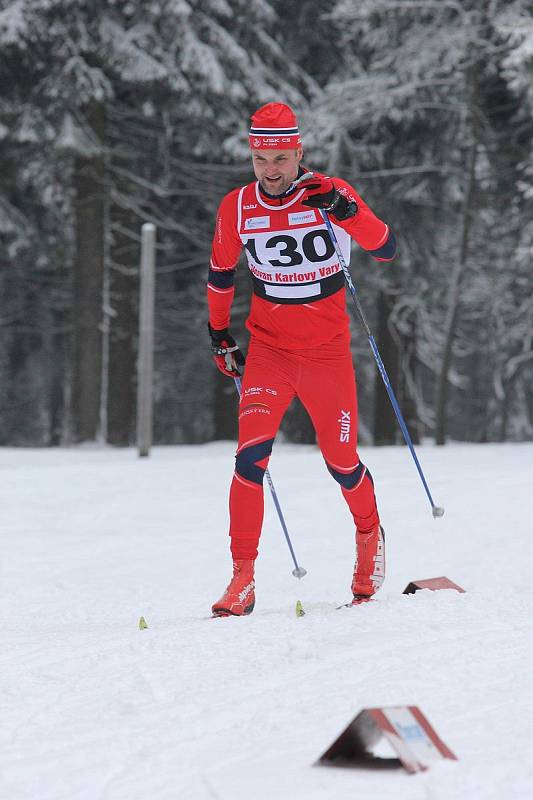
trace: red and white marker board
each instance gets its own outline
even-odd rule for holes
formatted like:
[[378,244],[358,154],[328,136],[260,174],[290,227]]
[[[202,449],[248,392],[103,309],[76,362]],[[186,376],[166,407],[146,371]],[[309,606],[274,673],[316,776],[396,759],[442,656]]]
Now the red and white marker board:
[[411,594],[422,589],[429,589],[433,591],[448,589],[453,589],[460,593],[465,593],[465,591],[462,587],[455,583],[445,576],[433,578],[413,581],[409,583],[402,593],[405,594]]
[[[456,757],[440,738],[417,706],[393,706],[391,707],[363,709],[320,758],[318,764],[345,765],[352,761],[354,766],[360,765],[382,767],[401,765],[410,773],[426,770],[435,760],[448,759],[457,760]],[[383,737],[388,742],[397,758],[387,758],[374,755],[373,750]]]

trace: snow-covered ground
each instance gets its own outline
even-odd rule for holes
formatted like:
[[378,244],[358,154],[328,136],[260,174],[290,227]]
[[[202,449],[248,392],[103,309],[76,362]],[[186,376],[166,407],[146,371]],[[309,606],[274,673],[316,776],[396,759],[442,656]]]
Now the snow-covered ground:
[[[353,534],[347,509],[316,448],[276,445],[270,466],[299,560],[309,573],[301,582],[293,578],[289,553],[269,496],[257,576],[257,608],[248,619],[209,619],[210,606],[228,582],[227,493],[232,470],[232,443],[191,447],[156,448],[150,459],[139,459],[133,450],[93,449],[47,450],[0,449],[1,542],[0,797],[4,800],[348,800],[530,800],[533,796],[533,602],[533,445],[453,445],[418,449],[436,503],[446,506],[445,518],[434,520],[406,448],[361,449],[374,476],[387,538],[388,576],[378,602],[353,609],[334,609],[348,599],[353,561]],[[402,770],[373,771],[312,766],[314,762],[362,707],[417,704],[460,760],[439,762],[425,773],[410,776]],[[443,575],[466,588],[467,594],[447,591],[401,595],[409,580]],[[307,616],[296,618],[295,600],[301,599]],[[150,628],[138,630],[141,614]]]

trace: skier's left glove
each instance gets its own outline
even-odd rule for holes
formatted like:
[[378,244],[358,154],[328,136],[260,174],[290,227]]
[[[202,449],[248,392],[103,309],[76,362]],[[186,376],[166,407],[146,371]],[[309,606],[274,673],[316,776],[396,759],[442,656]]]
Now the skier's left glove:
[[242,375],[245,359],[242,353],[227,328],[219,330],[214,330],[208,322],[208,328],[211,339],[211,347],[215,363],[218,369],[225,375],[232,377],[238,377]]
[[319,176],[313,175],[308,184],[305,180],[300,184],[300,188],[306,189],[306,194],[302,202],[306,206],[322,209],[333,215],[337,220],[342,221],[354,217],[358,210],[356,201],[350,201],[345,197],[336,189],[332,180],[329,176]]

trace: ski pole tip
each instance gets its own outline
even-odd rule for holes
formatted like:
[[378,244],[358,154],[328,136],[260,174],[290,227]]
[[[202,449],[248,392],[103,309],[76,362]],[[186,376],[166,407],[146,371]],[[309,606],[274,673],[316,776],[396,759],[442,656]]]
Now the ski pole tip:
[[441,517],[444,515],[445,511],[443,507],[433,506],[432,511],[434,519],[435,518]]
[[300,579],[304,577],[307,573],[307,571],[302,567],[296,567],[292,572],[292,574],[296,577]]

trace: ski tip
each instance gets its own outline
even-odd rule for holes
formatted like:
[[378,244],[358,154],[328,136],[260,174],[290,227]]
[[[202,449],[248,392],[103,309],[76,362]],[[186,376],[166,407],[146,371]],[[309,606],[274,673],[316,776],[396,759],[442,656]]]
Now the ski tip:
[[376,602],[374,597],[363,595],[358,596],[354,596],[352,600],[349,602],[336,607],[338,611],[343,608],[352,608],[356,606],[372,602]]
[[296,604],[295,611],[297,617],[303,617],[305,614],[302,604],[300,600],[297,600]]
[[142,615],[139,620],[139,629],[141,630],[148,629],[148,626],[144,617]]

